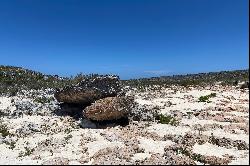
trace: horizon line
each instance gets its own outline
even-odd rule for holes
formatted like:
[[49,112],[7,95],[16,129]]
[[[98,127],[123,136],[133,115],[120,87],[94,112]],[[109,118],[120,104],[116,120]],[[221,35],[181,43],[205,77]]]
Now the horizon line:
[[212,71],[204,72],[194,72],[186,73],[188,72],[182,73],[170,74],[172,72],[168,72],[170,73],[168,74],[156,76],[143,77],[138,77],[126,79],[122,79],[121,80],[120,75],[112,73],[103,74],[96,72],[98,73],[87,73],[79,72],[73,75],[63,76],[58,75],[60,74],[54,74],[44,73],[38,70],[26,68],[26,67],[19,66],[7,65],[1,65],[0,63],[0,66],[9,67],[20,68],[25,70],[29,70],[40,73],[44,75],[51,76],[56,76],[64,78],[68,78],[77,76],[78,74],[89,75],[93,74],[104,75],[115,75],[119,77],[121,81],[122,80],[129,80],[144,79],[148,79],[164,77],[182,76],[193,75],[202,74],[215,73],[226,72],[241,71],[248,70],[249,72],[249,67],[247,68],[241,69],[223,70]]

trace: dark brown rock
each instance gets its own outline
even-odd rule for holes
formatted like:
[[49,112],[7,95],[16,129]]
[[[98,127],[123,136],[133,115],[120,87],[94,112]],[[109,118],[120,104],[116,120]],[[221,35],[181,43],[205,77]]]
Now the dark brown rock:
[[83,112],[84,117],[88,119],[97,121],[116,120],[122,118],[127,117],[133,104],[133,100],[129,98],[125,97],[109,97],[102,99],[98,100],[90,106],[86,107]]
[[60,102],[78,104],[83,104],[81,105],[89,104],[99,99],[101,99],[107,97],[112,97],[117,96],[121,89],[119,78],[116,76],[91,76],[87,77],[86,75],[86,78],[76,85],[65,87],[64,89],[58,90],[55,94],[55,98]]

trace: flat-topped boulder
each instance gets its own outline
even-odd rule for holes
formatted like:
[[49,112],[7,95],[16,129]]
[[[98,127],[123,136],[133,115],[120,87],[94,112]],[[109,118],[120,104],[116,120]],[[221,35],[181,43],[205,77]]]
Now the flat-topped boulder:
[[109,97],[102,99],[98,100],[90,106],[86,107],[83,112],[84,117],[88,119],[96,121],[100,121],[115,120],[123,118],[128,116],[132,106],[133,106],[133,99],[124,96],[122,97]]
[[55,98],[60,102],[78,104],[86,105],[84,104],[90,104],[95,101],[106,97],[112,97],[117,96],[121,89],[119,78],[118,76],[111,75],[101,76],[103,75],[99,75],[97,76],[86,76],[81,82],[76,85],[68,86],[62,89],[58,90],[55,94]]

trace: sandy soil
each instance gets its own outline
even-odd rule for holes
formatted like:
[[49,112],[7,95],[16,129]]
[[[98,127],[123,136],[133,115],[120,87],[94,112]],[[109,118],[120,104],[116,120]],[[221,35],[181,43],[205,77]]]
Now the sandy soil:
[[[0,164],[73,164],[141,164],[145,163],[164,164],[165,160],[169,160],[169,156],[168,152],[171,152],[171,159],[180,162],[188,161],[187,158],[193,160],[197,164],[209,163],[207,158],[214,157],[212,162],[219,163],[226,161],[227,164],[249,164],[249,91],[238,89],[234,87],[225,87],[215,86],[204,88],[184,88],[176,87],[166,88],[159,91],[150,89],[146,92],[131,91],[130,94],[135,95],[137,103],[146,107],[151,106],[158,106],[161,113],[166,115],[170,115],[178,119],[179,124],[175,126],[168,124],[161,124],[156,121],[144,122],[133,122],[125,127],[117,126],[104,129],[95,129],[81,128],[78,121],[69,116],[61,116],[54,114],[45,108],[42,110],[49,113],[42,115],[23,115],[19,117],[13,116],[1,116],[0,125],[5,125],[10,134],[4,138],[0,133]],[[15,111],[15,100],[20,100],[20,96],[10,97],[0,96],[0,111],[8,113]],[[198,101],[199,97],[211,94],[216,92],[216,97],[212,97],[209,103]],[[182,152],[170,151],[180,145],[187,148],[192,155]],[[206,159],[191,158],[198,154]],[[34,101],[29,97],[25,97],[22,100]],[[195,139],[188,139],[185,141],[188,136]]]

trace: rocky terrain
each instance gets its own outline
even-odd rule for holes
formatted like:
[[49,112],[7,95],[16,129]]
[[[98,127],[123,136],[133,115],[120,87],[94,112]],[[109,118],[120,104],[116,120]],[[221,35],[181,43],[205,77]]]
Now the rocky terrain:
[[[226,77],[222,77],[211,83],[193,84],[191,80],[187,84],[165,83],[156,83],[138,84],[138,80],[122,81],[116,76],[102,76],[94,75],[84,77],[80,76],[70,79],[53,76],[40,75],[40,85],[36,87],[31,87],[36,80],[32,75],[38,76],[36,73],[18,68],[2,67],[0,73],[1,94],[0,99],[0,164],[32,164],[45,165],[52,164],[77,165],[101,164],[134,164],[143,165],[147,164],[160,165],[171,164],[176,165],[193,164],[191,165],[216,164],[230,165],[239,164],[249,164],[249,86],[246,82],[248,75],[247,71],[231,74],[235,77],[229,79],[233,84],[224,81]],[[8,93],[12,86],[18,87],[15,93]],[[30,76],[23,74],[28,72]],[[29,84],[25,83],[25,79]]]

